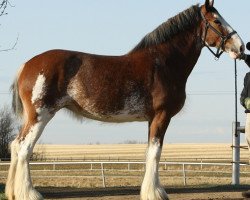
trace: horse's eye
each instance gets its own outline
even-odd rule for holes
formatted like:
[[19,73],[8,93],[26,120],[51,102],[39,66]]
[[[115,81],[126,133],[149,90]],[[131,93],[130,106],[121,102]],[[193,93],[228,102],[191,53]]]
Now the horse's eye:
[[221,25],[221,22],[217,19],[213,21],[215,22],[213,23],[220,25]]

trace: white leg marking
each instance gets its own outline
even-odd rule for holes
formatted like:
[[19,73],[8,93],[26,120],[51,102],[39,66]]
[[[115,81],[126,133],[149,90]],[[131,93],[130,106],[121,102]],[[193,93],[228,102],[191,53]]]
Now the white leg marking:
[[44,90],[46,85],[45,84],[46,79],[44,75],[43,74],[39,74],[36,81],[35,86],[33,88],[32,92],[32,96],[31,100],[33,104],[38,100],[42,99],[42,98],[44,95]]
[[144,200],[168,200],[168,198],[167,194],[164,189],[160,184],[158,169],[158,166],[160,159],[162,148],[161,150],[160,144],[158,139],[153,139],[150,143],[147,151],[146,166],[146,170],[143,182],[141,188],[141,199]]
[[29,132],[25,139],[20,144],[20,149],[18,153],[18,160],[16,174],[15,181],[15,185],[14,189],[15,197],[16,200],[39,200],[43,199],[41,195],[33,188],[29,169],[29,159],[33,149],[35,143],[38,138],[39,138],[41,131],[43,128],[41,123],[37,123],[31,127]]
[[43,108],[44,109],[37,109],[38,116],[38,122],[35,124],[30,128],[28,133],[25,138],[20,144],[20,149],[18,153],[18,158],[17,167],[14,186],[15,200],[42,200],[43,198],[34,188],[32,184],[30,173],[29,164],[29,160],[36,142],[40,136],[44,128],[53,115],[49,114],[48,110]]
[[10,200],[14,200],[14,182],[16,173],[17,161],[18,161],[17,152],[19,147],[18,146],[18,141],[15,139],[11,144],[11,161],[9,169],[8,176],[6,184],[5,193],[8,199]]

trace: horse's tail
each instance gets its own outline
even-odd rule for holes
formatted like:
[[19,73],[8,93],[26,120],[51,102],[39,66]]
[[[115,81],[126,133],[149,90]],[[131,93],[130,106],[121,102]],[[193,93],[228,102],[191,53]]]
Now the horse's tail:
[[22,118],[23,114],[23,105],[20,97],[18,85],[18,80],[20,72],[17,77],[15,79],[11,86],[10,90],[12,91],[12,108],[14,112],[17,117]]

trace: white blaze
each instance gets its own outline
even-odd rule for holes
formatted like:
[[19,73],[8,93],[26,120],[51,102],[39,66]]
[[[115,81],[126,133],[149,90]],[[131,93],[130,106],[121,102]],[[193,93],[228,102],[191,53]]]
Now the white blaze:
[[[244,43],[240,37],[237,33],[236,33],[232,35],[231,38],[233,41],[232,47],[228,48],[225,48],[225,51],[230,54],[229,55],[231,58],[236,59],[239,53],[241,53],[240,50],[241,47],[244,46]],[[213,16],[220,21],[222,26],[227,30],[228,34],[232,33],[234,30],[225,20],[220,14],[214,14]],[[238,52],[235,52],[236,51]]]

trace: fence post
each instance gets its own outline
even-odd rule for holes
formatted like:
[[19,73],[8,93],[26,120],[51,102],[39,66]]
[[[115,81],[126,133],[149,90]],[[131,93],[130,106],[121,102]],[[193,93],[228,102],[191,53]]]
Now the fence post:
[[185,164],[182,164],[183,178],[184,186],[186,186],[186,177]]
[[232,165],[232,185],[239,185],[240,183],[240,130],[239,132],[238,127],[240,127],[240,122],[233,122],[232,129],[232,158],[233,156]]
[[103,187],[106,188],[105,180],[104,169],[103,163],[101,163],[101,167],[102,177]]

